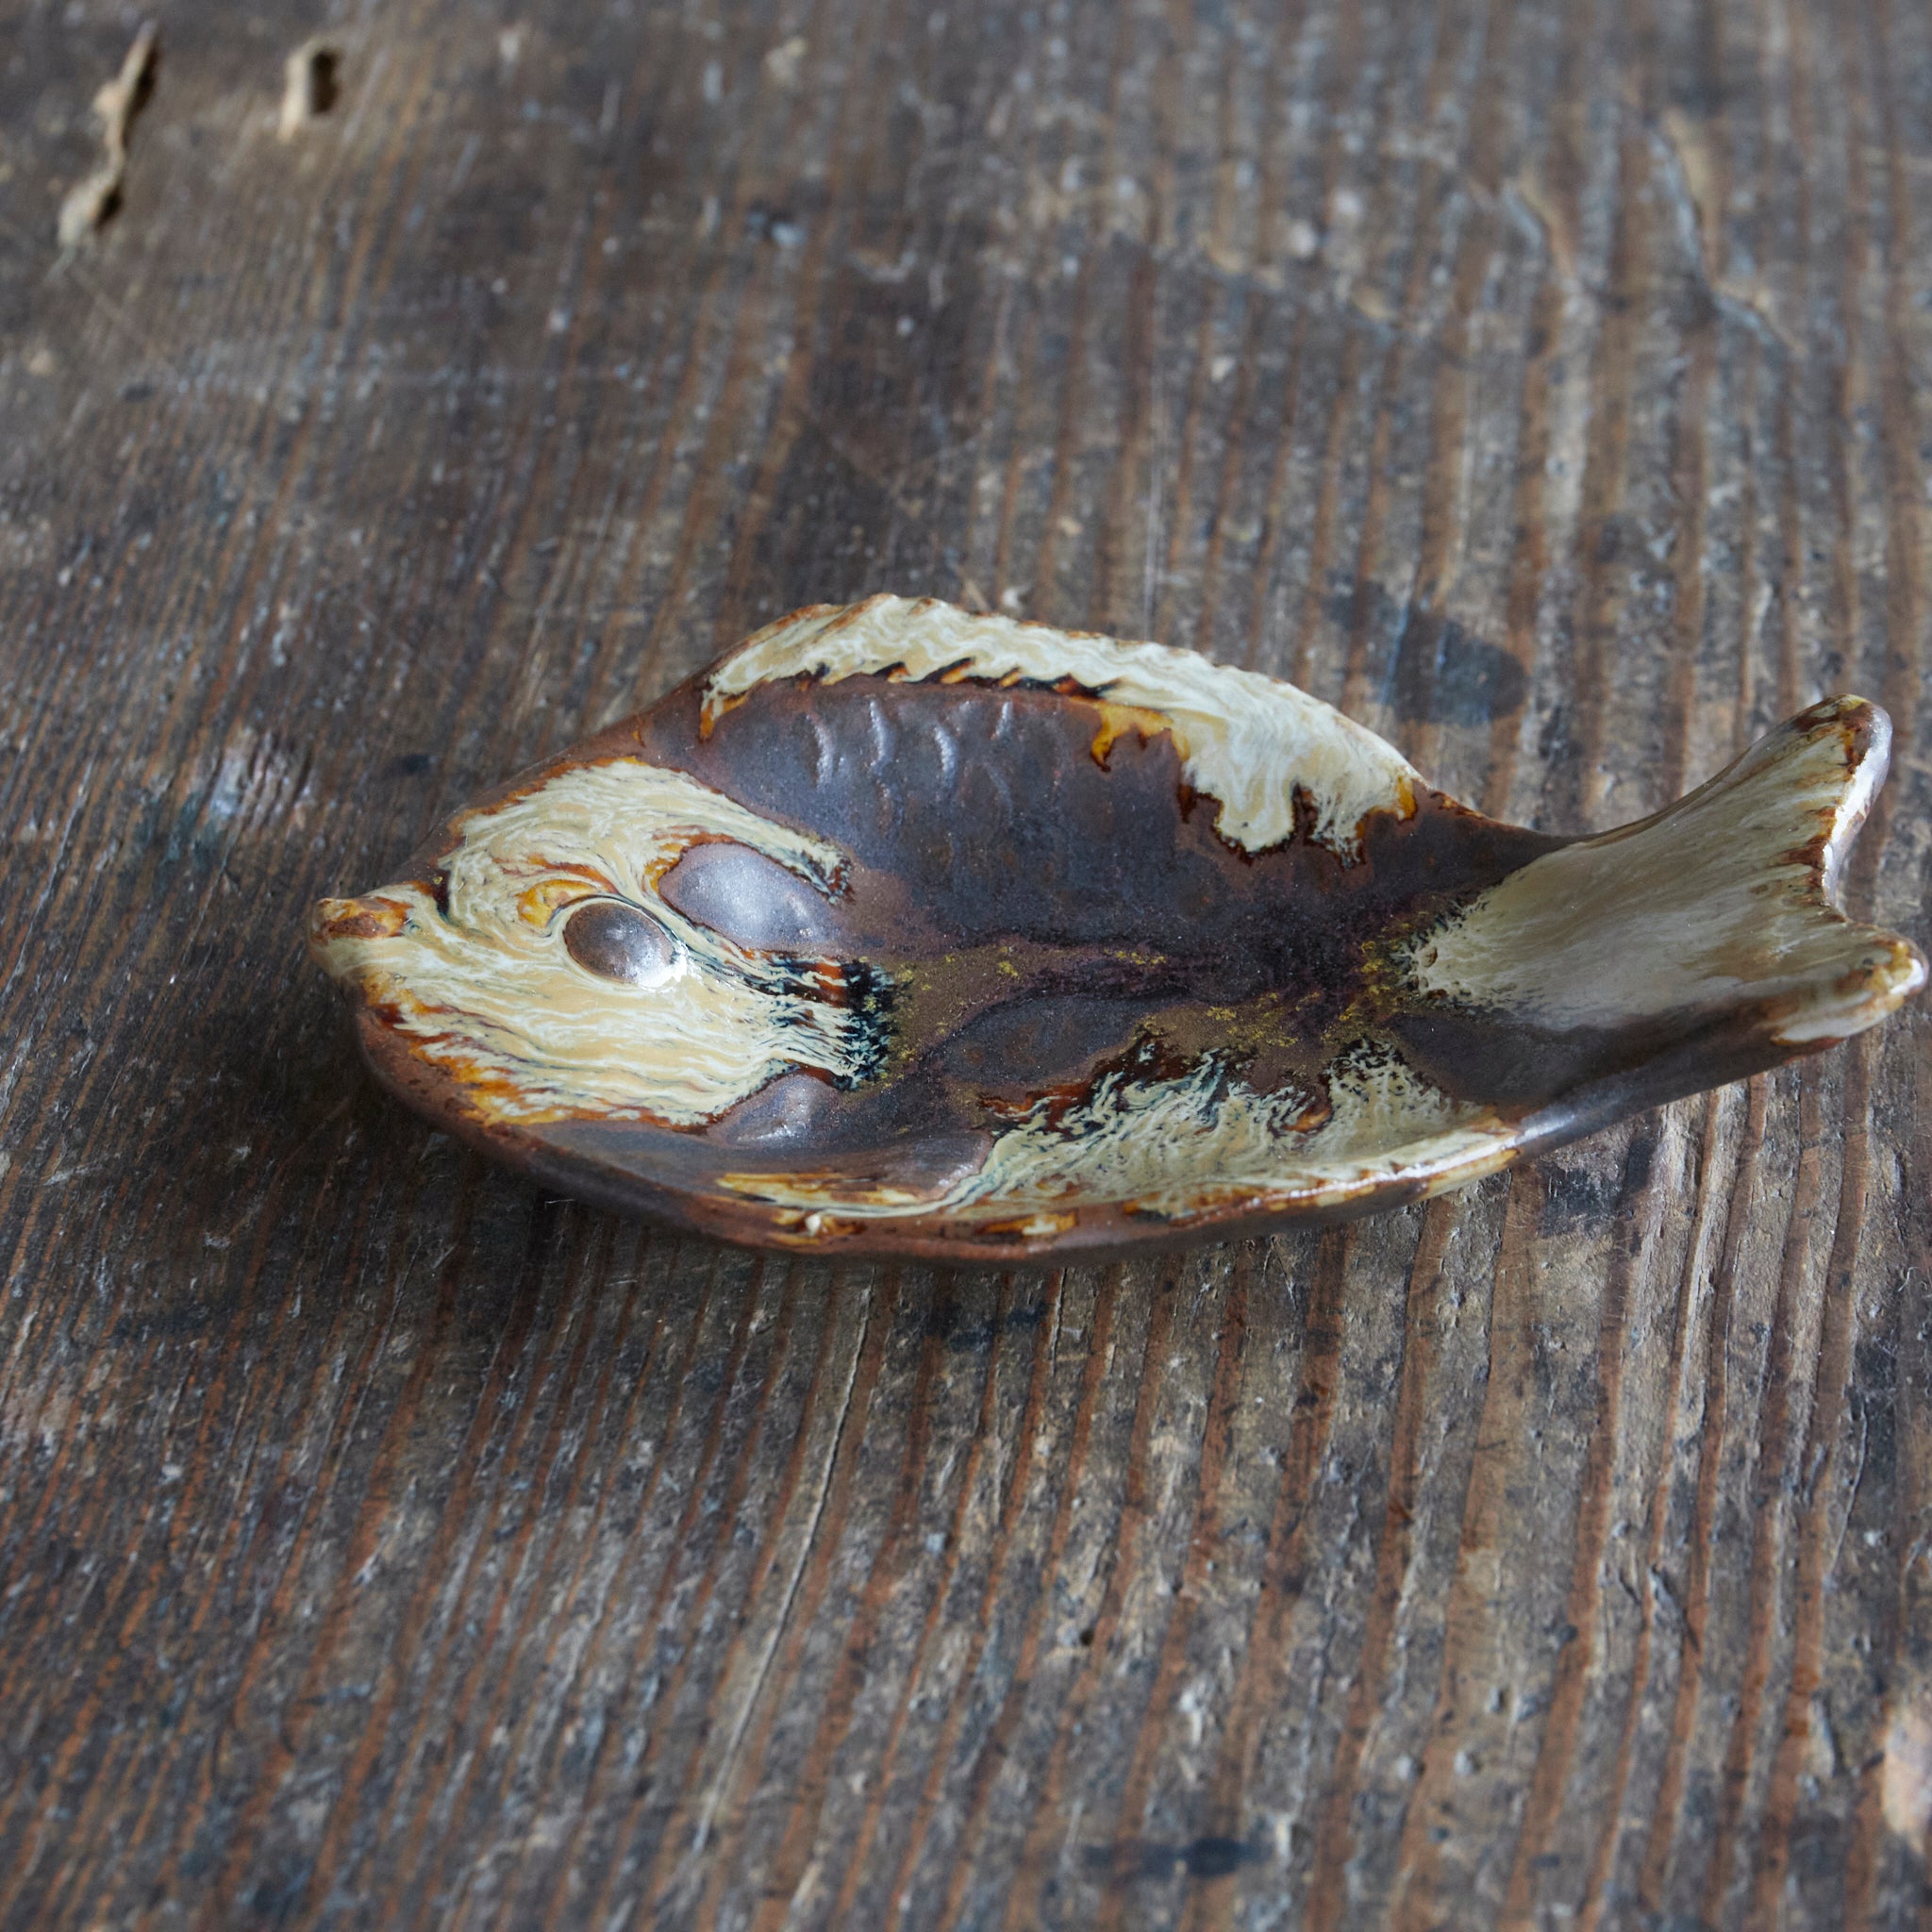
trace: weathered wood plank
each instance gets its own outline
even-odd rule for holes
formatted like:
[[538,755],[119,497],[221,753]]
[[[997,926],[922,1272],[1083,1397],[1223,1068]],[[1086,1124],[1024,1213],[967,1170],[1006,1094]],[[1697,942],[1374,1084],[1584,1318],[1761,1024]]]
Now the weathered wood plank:
[[341,102],[287,142],[275,131],[283,57],[318,26],[313,8],[158,6],[163,60],[113,222],[58,262],[54,210],[99,153],[88,106],[133,31],[118,10],[0,8],[0,1924],[199,1923],[1136,1925],[1902,1925],[1932,1910],[1932,1023],[1912,1013],[1853,1049],[1674,1108],[1422,1209],[1133,1267],[1008,1276],[778,1263],[607,1220],[509,1183],[375,1097],[297,941],[309,896],[372,877],[477,785],[624,713],[783,608],[889,587],[1182,643],[1297,678],[1496,813],[1572,828],[1652,810],[1815,694],[1857,688],[1894,713],[1894,774],[1848,882],[1859,910],[1932,938],[1926,373],[1932,366],[1932,18],[1891,4],[1345,0],[924,8],[881,0],[478,11],[442,0],[340,12]]

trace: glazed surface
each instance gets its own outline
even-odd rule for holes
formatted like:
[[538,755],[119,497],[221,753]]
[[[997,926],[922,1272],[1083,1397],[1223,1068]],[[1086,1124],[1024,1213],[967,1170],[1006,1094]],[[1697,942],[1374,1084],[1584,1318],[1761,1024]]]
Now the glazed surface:
[[747,1240],[1039,1254],[1061,1244],[1124,1246],[1290,1214],[1347,1211],[1454,1185],[1612,1115],[1755,1069],[1873,1024],[1923,980],[1923,961],[1902,940],[1845,922],[1827,897],[1834,874],[1885,766],[1883,714],[1854,699],[1817,706],[1677,807],[1625,831],[1574,842],[1488,821],[1429,788],[1391,747],[1303,692],[1193,656],[883,597],[781,620],[649,710],[459,815],[402,882],[317,909],[316,952],[360,1003],[372,1063],[408,1099],[569,1186]]

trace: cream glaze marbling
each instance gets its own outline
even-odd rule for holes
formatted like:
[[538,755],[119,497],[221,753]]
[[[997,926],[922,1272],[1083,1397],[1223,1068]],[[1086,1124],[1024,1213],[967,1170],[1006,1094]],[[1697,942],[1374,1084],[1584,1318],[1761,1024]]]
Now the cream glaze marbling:
[[[482,1116],[528,1124],[583,1115],[650,1118],[683,1126],[708,1123],[789,1066],[851,1077],[864,1062],[857,1017],[845,1008],[798,992],[796,978],[679,914],[659,896],[657,884],[691,844],[704,838],[731,839],[764,853],[827,895],[836,891],[841,856],[825,843],[769,821],[683,774],[621,758],[569,770],[461,823],[461,839],[445,860],[447,916],[421,883],[408,882],[360,901],[325,901],[317,912],[314,949],[327,971],[391,1012],[423,1056],[462,1078]],[[576,905],[606,896],[645,908],[675,942],[670,970],[649,986],[616,982],[584,969],[565,949],[561,924]],[[392,929],[343,932],[358,924]]]
[[725,658],[707,680],[703,722],[707,730],[739,699],[763,683],[801,675],[829,683],[865,673],[906,678],[1067,681],[1172,735],[1191,786],[1220,803],[1215,828],[1228,841],[1253,853],[1280,843],[1294,833],[1296,791],[1313,808],[1312,838],[1347,859],[1359,857],[1361,822],[1372,811],[1412,814],[1421,775],[1391,746],[1326,704],[1277,680],[1215,663],[1193,653],[1145,642],[1128,642],[966,611],[939,602],[880,595],[848,607],[819,607],[796,613],[756,634]]
[[[1791,1045],[1847,1038],[1880,1019],[1924,982],[1924,960],[1898,936],[1847,920],[1829,901],[1847,851],[1887,768],[1890,730],[1883,715],[1856,698],[1820,708],[1774,732],[1702,788],[1652,819],[1548,853],[1505,879],[1413,947],[1408,964],[1421,990],[1468,1006],[1505,1009],[1524,1022],[1554,1030],[1598,1027],[1764,1002],[1781,1008],[1773,1038]],[[1844,725],[1856,717],[1869,725],[1860,756]],[[1822,854],[1814,852],[1820,827],[1830,824]]]
[[1456,1103],[1417,1076],[1391,1048],[1365,1040],[1335,1060],[1324,1075],[1326,1111],[1294,1090],[1259,1094],[1210,1057],[1173,1079],[1142,1081],[1109,1073],[1079,1106],[1057,1113],[1042,1103],[995,1138],[982,1167],[924,1196],[849,1177],[822,1174],[726,1174],[724,1183],[741,1194],[772,1205],[857,1221],[927,1212],[985,1220],[1106,1202],[1177,1224],[1218,1209],[1333,1206],[1399,1174],[1441,1178],[1443,1185],[1474,1177],[1507,1158],[1510,1132],[1485,1108]]

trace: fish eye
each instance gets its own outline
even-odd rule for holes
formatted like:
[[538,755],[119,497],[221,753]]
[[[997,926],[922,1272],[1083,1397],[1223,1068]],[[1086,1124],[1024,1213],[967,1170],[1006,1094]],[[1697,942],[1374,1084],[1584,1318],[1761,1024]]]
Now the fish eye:
[[577,907],[566,919],[563,929],[564,943],[572,958],[585,969],[603,977],[637,985],[653,985],[667,975],[675,960],[674,942],[661,925],[636,908],[619,901],[596,899]]

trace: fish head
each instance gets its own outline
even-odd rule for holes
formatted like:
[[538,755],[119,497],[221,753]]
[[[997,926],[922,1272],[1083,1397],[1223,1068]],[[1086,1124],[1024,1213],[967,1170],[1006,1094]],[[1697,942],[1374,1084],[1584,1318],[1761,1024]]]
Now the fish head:
[[599,1116],[702,1127],[786,1070],[812,1070],[840,1086],[857,1085],[875,1073],[883,1052],[885,1003],[877,976],[860,963],[747,947],[678,910],[660,891],[666,876],[694,846],[720,841],[746,845],[829,900],[841,891],[842,857],[833,846],[744,808],[682,773],[617,757],[558,769],[457,820],[419,874],[355,898],[325,898],[313,908],[308,932],[312,955],[356,1003],[458,1086],[471,1113],[489,1121],[527,1124]]

